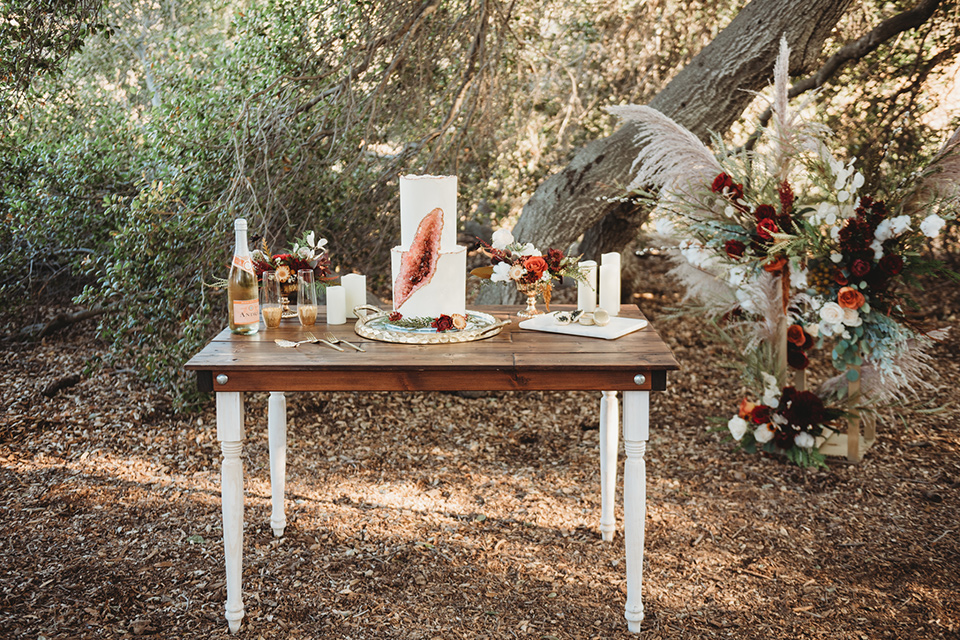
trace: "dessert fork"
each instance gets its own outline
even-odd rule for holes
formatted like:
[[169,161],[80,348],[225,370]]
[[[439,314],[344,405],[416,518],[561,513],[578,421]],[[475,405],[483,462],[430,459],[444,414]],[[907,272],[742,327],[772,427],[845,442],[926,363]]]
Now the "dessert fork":
[[332,333],[328,332],[325,336],[327,340],[334,344],[338,344],[342,343],[360,352],[365,352],[365,350],[359,346],[345,340],[339,338]]

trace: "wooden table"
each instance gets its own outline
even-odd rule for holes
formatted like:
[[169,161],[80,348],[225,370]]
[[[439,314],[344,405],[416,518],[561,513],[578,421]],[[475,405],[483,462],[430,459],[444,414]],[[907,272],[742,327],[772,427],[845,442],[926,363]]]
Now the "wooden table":
[[[243,392],[270,392],[268,430],[270,453],[272,506],[271,525],[276,536],[282,536],[286,523],[283,504],[286,456],[285,391],[430,391],[593,390],[602,392],[600,407],[601,508],[600,529],[604,540],[611,540],[615,531],[614,508],[619,422],[618,391],[623,392],[624,486],[624,527],[627,585],[625,614],[630,631],[639,632],[643,614],[641,595],[646,496],[644,455],[649,431],[649,391],[666,389],[666,371],[679,369],[669,349],[651,326],[613,341],[521,330],[516,321],[517,307],[476,307],[477,311],[516,320],[492,338],[468,343],[433,345],[407,345],[368,341],[353,334],[353,324],[326,327],[322,313],[315,328],[303,328],[294,320],[251,336],[233,335],[226,328],[184,366],[197,372],[199,389],[216,392],[217,434],[222,450],[221,487],[227,594],[225,610],[230,632],[238,632],[244,613],[241,586],[243,510],[243,472],[241,458],[244,435]],[[320,337],[327,331],[363,346],[367,352],[337,351],[321,345],[304,345],[296,349],[282,349],[274,343],[277,338],[295,340],[310,332]],[[621,316],[643,318],[637,309],[624,307]]]

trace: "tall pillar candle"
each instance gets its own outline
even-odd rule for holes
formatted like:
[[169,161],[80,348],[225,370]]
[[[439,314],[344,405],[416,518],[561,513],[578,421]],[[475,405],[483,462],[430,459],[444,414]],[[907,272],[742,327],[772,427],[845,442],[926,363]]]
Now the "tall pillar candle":
[[620,306],[621,284],[621,261],[619,252],[602,254],[601,259],[601,265],[599,269],[599,306],[605,310],[612,316],[619,316]]
[[326,288],[326,322],[330,325],[339,325],[346,323],[346,306],[345,291],[343,286],[330,286]]
[[366,276],[358,274],[347,274],[341,277],[341,283],[345,292],[346,314],[346,318],[355,318],[358,316],[354,312],[354,308],[366,304]]
[[584,280],[578,281],[578,290],[577,303],[578,309],[588,312],[593,312],[597,306],[597,265],[595,261],[584,261],[579,263],[580,270],[584,277]]

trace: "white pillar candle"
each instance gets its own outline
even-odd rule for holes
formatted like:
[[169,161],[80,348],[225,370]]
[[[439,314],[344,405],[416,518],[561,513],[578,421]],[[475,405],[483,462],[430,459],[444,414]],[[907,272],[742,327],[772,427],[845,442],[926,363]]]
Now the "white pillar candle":
[[596,309],[597,303],[597,263],[594,261],[584,261],[579,263],[580,270],[584,277],[584,281],[578,281],[577,307],[585,312],[592,312]]
[[341,277],[341,283],[345,292],[346,314],[346,318],[355,318],[358,316],[354,312],[354,308],[366,304],[366,276],[358,274],[347,274]]
[[326,323],[330,325],[339,325],[346,323],[346,310],[345,291],[343,286],[328,286],[326,289]]
[[620,311],[621,275],[620,254],[615,252],[601,255],[601,265],[599,271],[599,306],[605,310],[612,316],[618,316]]

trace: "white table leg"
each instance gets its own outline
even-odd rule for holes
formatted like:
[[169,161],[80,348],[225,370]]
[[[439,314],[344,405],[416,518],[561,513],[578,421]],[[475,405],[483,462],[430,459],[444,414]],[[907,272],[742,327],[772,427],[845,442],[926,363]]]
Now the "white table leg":
[[268,433],[270,464],[270,472],[272,507],[270,522],[275,537],[283,537],[286,524],[284,505],[286,456],[286,400],[283,392],[271,392],[268,407]]
[[243,394],[236,392],[220,392],[216,394],[217,408],[217,434],[223,457],[221,473],[221,494],[227,594],[225,613],[230,632],[235,633],[239,630],[244,614],[242,595],[243,498],[243,469],[241,457],[244,434]]
[[616,530],[615,509],[614,511],[617,477],[617,468],[620,424],[619,415],[619,405],[616,391],[603,391],[600,406],[600,456],[601,502],[600,530],[603,541],[612,541]]
[[649,433],[649,391],[626,391],[623,395],[623,437],[626,456],[624,478],[624,533],[626,556],[627,594],[625,614],[630,632],[639,633],[644,614],[641,594],[643,565],[646,501],[646,473],[644,456]]

